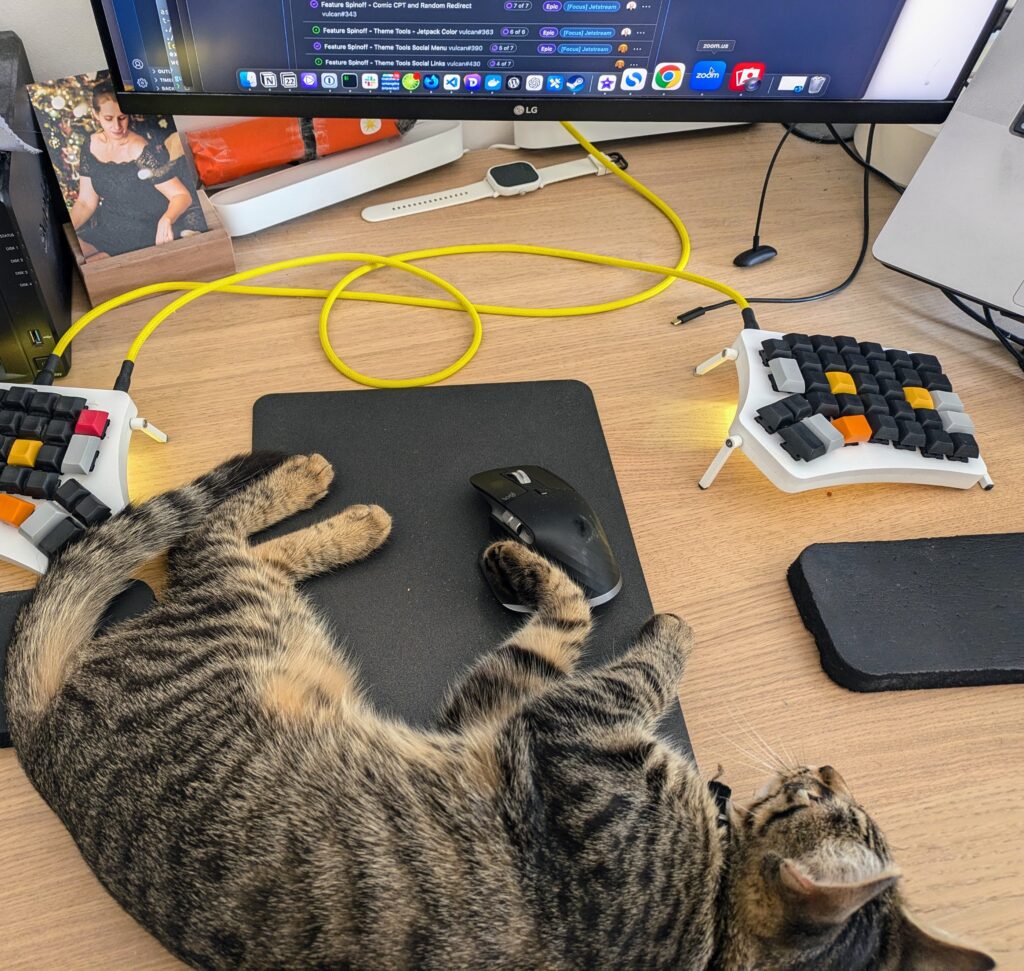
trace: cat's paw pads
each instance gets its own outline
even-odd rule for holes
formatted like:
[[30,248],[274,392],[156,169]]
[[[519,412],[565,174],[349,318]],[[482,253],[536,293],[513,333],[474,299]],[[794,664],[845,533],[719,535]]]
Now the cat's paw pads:
[[516,593],[523,604],[532,605],[538,601],[543,590],[551,581],[553,567],[547,561],[517,541],[511,540],[502,540],[494,543],[485,550],[483,557],[484,568]]

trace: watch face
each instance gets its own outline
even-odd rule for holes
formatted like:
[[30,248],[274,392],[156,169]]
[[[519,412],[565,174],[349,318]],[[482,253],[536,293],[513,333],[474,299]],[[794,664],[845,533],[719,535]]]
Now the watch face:
[[490,169],[488,174],[495,184],[502,188],[513,188],[538,182],[540,178],[534,166],[527,162],[515,162],[495,166]]

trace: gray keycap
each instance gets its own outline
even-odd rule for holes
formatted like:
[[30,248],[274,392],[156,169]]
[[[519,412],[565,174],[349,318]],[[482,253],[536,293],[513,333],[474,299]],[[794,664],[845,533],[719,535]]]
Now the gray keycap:
[[941,412],[946,411],[964,412],[964,407],[962,401],[957,393],[938,390],[930,392],[932,398],[934,410]]
[[95,464],[100,445],[100,440],[93,436],[73,435],[61,466],[61,473],[65,475],[87,475],[91,473]]
[[800,370],[799,366],[795,360],[788,358],[776,358],[769,362],[769,369],[775,383],[776,388],[779,392],[794,393],[803,393],[806,388],[805,382]]
[[37,545],[60,521],[69,517],[69,513],[55,502],[42,502],[35,510],[19,527],[19,532],[29,540],[33,545]]
[[974,434],[975,430],[975,426],[973,420],[966,413],[959,411],[946,410],[939,412],[942,422],[943,430],[948,434],[961,433]]
[[845,446],[845,439],[842,433],[822,414],[816,414],[802,420],[826,446],[826,454]]

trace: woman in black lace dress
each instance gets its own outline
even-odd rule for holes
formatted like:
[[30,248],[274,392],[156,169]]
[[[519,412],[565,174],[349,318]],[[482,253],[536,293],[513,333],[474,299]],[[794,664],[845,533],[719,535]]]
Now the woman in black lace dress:
[[158,143],[152,144],[130,127],[130,118],[120,109],[111,87],[100,85],[93,94],[93,116],[100,130],[90,136],[82,146],[78,197],[71,211],[72,224],[82,242],[86,257],[118,254],[170,242],[187,229],[201,229],[206,227],[190,224],[194,202],[191,192],[174,173],[175,166],[164,146]]

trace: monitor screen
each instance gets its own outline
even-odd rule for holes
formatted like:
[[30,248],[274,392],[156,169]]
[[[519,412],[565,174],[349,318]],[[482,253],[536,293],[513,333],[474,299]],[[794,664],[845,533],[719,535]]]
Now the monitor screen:
[[111,67],[129,110],[251,114],[647,120],[939,120],[948,112],[1002,3],[985,0],[784,0],[356,0],[93,0]]

